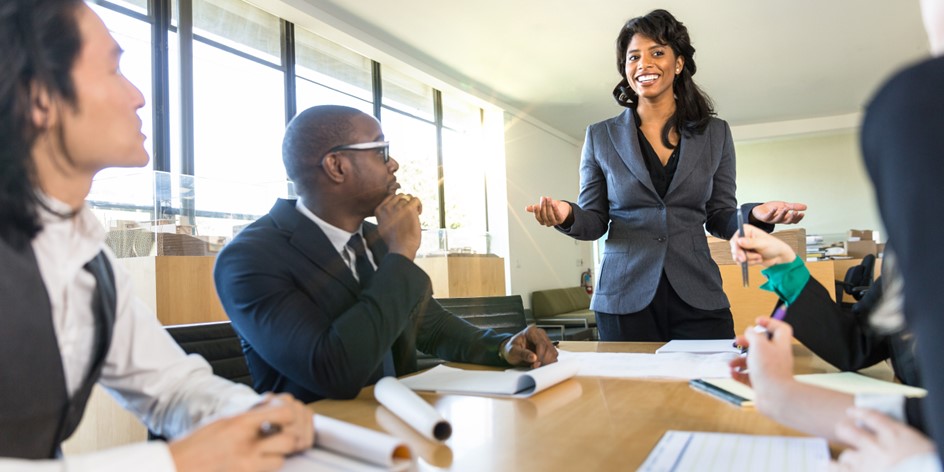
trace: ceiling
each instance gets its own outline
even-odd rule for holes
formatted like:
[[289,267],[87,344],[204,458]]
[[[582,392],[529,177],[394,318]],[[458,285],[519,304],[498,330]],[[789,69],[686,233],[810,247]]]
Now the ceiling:
[[579,141],[587,125],[619,113],[610,91],[620,79],[615,66],[615,38],[626,19],[663,7],[671,12],[690,29],[698,69],[695,80],[714,100],[718,114],[734,126],[846,115],[860,112],[872,92],[893,71],[928,54],[928,45],[921,22],[918,0],[802,0],[780,1],[736,0],[645,0],[627,1],[605,0],[303,0],[307,4],[363,32],[480,96],[520,110]]

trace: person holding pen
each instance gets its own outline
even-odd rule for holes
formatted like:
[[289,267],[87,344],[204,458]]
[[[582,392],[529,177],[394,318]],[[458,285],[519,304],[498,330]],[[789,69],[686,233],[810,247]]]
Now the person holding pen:
[[[897,290],[902,293],[904,318],[914,334],[917,361],[923,365],[922,382],[929,392],[922,415],[933,442],[906,425],[876,412],[858,408],[849,410],[848,417],[838,422],[815,417],[815,411],[836,418],[835,410],[848,408],[848,399],[842,400],[834,393],[828,393],[832,399],[822,397],[823,392],[801,391],[792,379],[791,328],[787,323],[761,318],[756,321],[774,334],[770,341],[748,329],[741,341],[751,346],[748,355],[732,364],[732,376],[755,387],[758,409],[787,424],[828,437],[829,424],[835,424],[835,437],[851,446],[839,456],[840,470],[883,470],[940,471],[944,443],[944,374],[934,367],[941,359],[942,318],[938,314],[940,306],[939,272],[944,263],[938,250],[939,232],[928,226],[928,215],[938,215],[944,207],[938,188],[944,173],[941,154],[944,144],[943,125],[944,94],[940,88],[944,72],[944,0],[921,0],[921,12],[934,57],[903,70],[887,82],[869,103],[861,134],[864,161],[875,188],[880,212],[890,237],[896,243],[898,270],[904,283]],[[887,303],[896,284],[890,283],[886,261],[883,304]],[[804,408],[785,409],[786,401],[802,402]],[[736,248],[739,262],[749,257]]]
[[[127,275],[104,244],[105,231],[84,202],[97,171],[114,166],[143,166],[148,160],[137,112],[145,98],[118,70],[121,50],[97,15],[82,0],[4,0],[0,8],[0,160],[0,338],[0,471],[124,471],[129,470],[176,471],[234,470],[255,471],[279,469],[286,455],[312,447],[314,436],[311,411],[288,395],[260,396],[247,387],[214,376],[208,363],[198,356],[187,356],[132,291]],[[94,384],[102,386],[153,431],[174,440],[139,443],[92,453],[61,457],[60,444],[76,430]]]
[[[869,409],[856,408],[856,398],[852,395],[799,382],[794,379],[792,340],[794,333],[788,322],[760,316],[755,323],[764,330],[749,328],[737,340],[741,345],[749,347],[747,354],[731,361],[731,373],[733,378],[753,388],[755,395],[755,406],[764,415],[797,430],[851,446],[840,458],[839,463],[842,470],[864,471],[869,470],[883,471],[895,466],[897,470],[935,470],[934,444],[921,431]],[[865,431],[859,425],[874,429],[870,432]]]
[[[692,80],[697,69],[688,29],[666,10],[656,10],[626,22],[617,37],[616,64],[621,80],[612,94],[626,110],[618,116],[588,127],[580,167],[580,192],[577,203],[544,197],[526,208],[538,222],[579,240],[595,240],[608,233],[598,286],[591,303],[596,316],[601,341],[668,341],[674,339],[721,339],[734,337],[733,320],[717,266],[711,258],[704,230],[727,240],[737,231],[734,146],[728,123],[715,117],[710,100]],[[746,204],[740,207],[747,221],[771,231],[775,223],[795,223],[803,219],[804,204],[773,201],[762,204]]]
[[[883,263],[883,276],[877,279],[859,302],[849,311],[839,306],[820,283],[811,277],[806,265],[785,242],[749,225],[745,225],[745,236],[731,239],[732,256],[744,266],[757,264],[767,267],[762,272],[769,280],[760,288],[776,293],[780,299],[774,312],[783,312],[783,319],[790,323],[795,337],[817,355],[843,371],[857,371],[887,359],[891,361],[896,376],[904,384],[921,387],[920,376],[915,357],[914,335],[904,327],[902,309],[901,279],[894,267],[894,248],[889,244]],[[920,427],[921,417],[919,409],[909,411],[909,422]]]

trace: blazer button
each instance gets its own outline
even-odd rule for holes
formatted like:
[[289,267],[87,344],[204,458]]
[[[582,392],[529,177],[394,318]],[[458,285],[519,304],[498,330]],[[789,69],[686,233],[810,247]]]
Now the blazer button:
[[657,207],[661,210],[665,210],[665,206],[661,204]]
[[667,238],[663,236],[661,236],[655,239],[659,242],[665,242]]

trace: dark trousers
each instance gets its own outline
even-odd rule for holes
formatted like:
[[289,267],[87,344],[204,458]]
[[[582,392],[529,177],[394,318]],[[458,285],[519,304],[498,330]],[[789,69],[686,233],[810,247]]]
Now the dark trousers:
[[734,339],[733,317],[729,308],[714,310],[704,310],[693,307],[680,298],[663,273],[654,298],[649,306],[638,312],[626,314],[614,314],[595,312],[600,341],[666,342],[675,339]]

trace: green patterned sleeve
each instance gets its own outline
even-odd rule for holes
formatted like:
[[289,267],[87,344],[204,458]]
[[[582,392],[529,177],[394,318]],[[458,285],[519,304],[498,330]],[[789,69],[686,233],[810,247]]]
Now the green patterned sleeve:
[[792,262],[788,263],[775,265],[763,270],[762,274],[767,277],[768,281],[759,288],[776,293],[780,299],[789,305],[795,301],[809,280],[810,274],[802,260],[797,256]]

